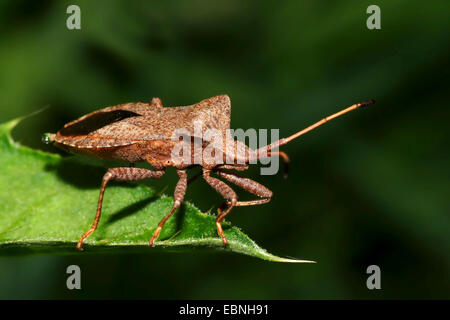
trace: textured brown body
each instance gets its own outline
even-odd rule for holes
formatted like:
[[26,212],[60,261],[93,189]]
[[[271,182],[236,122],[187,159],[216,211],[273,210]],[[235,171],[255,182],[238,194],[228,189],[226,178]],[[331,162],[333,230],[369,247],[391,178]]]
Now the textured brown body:
[[[231,108],[230,99],[226,94],[206,99],[194,105],[175,107],[163,107],[160,98],[153,98],[151,103],[128,103],[106,108],[86,115],[68,124],[55,134],[48,135],[48,141],[69,152],[91,156],[103,159],[120,160],[132,163],[146,161],[152,166],[153,170],[140,168],[128,167],[110,168],[103,177],[95,219],[90,229],[82,236],[76,247],[81,250],[83,242],[97,227],[100,218],[104,192],[109,180],[130,181],[148,178],[158,179],[164,175],[166,167],[172,166],[176,168],[179,179],[174,194],[174,203],[172,209],[161,221],[149,242],[153,246],[164,224],[182,203],[188,183],[199,176],[187,180],[187,169],[195,165],[203,166],[203,179],[224,198],[225,202],[219,207],[216,222],[217,230],[226,246],[227,240],[221,226],[223,219],[235,206],[244,206],[257,205],[269,202],[273,193],[265,187],[249,178],[245,178],[227,170],[246,170],[251,160],[258,160],[264,157],[281,156],[287,163],[289,159],[285,152],[272,151],[277,148],[330,120],[357,108],[373,103],[372,101],[356,104],[326,118],[287,138],[281,139],[257,150],[252,150],[241,142],[232,140],[229,134]],[[180,129],[191,138],[198,138],[197,133],[202,136],[200,152],[211,144],[215,146],[220,144],[216,141],[221,141],[217,135],[221,136],[222,140],[231,139],[232,147],[220,145],[224,159],[232,159],[232,162],[218,162],[212,157],[201,156],[197,162],[194,159],[199,152],[194,146],[193,139],[188,146],[192,152],[190,161],[181,161],[172,154],[173,147],[181,141],[173,139],[173,133]],[[235,191],[223,181],[211,176],[212,172],[262,199],[248,201],[239,201]],[[208,129],[215,129],[216,136],[204,138]],[[200,128],[195,124],[201,124]]]
[[[175,130],[183,129],[194,137],[194,124],[198,119],[202,124],[202,133],[209,129],[221,130],[224,134],[230,126],[230,118],[231,108],[229,96],[222,95],[203,100],[195,105],[175,107],[163,107],[161,101],[157,98],[153,99],[151,104],[139,102],[119,105],[96,111],[66,125],[54,137],[55,145],[72,153],[88,155],[104,159],[119,160],[127,161],[132,163],[145,161],[156,167],[165,167],[173,165],[170,161],[171,151],[175,143],[171,138]],[[100,128],[92,130],[96,125]]]

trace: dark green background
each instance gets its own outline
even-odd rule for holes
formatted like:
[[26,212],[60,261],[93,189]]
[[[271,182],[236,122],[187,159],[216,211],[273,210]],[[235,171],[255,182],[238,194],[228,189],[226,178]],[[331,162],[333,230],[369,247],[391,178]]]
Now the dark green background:
[[[147,101],[158,95],[166,106],[185,105],[225,92],[232,99],[232,128],[279,128],[282,136],[286,136],[350,104],[371,98],[377,100],[376,105],[343,117],[283,148],[292,158],[291,175],[286,181],[281,176],[260,176],[256,167],[247,174],[274,190],[274,199],[265,206],[238,208],[228,218],[263,247],[276,254],[319,261],[314,265],[271,263],[243,256],[219,253],[151,253],[144,255],[93,256],[84,253],[71,256],[17,257],[0,257],[0,298],[236,298],[258,299],[361,298],[450,298],[450,225],[448,123],[450,114],[448,105],[449,1],[230,1],[0,1],[0,122],[28,114],[47,105],[49,109],[23,122],[14,132],[14,137],[24,144],[52,152],[59,152],[40,143],[41,133],[57,131],[65,123],[98,108],[133,101]],[[221,197],[199,180],[188,190],[187,199],[205,211],[219,203]],[[77,263],[82,269],[82,291],[66,290],[66,266]],[[81,6],[82,30],[70,31],[66,29],[66,6],[75,3]],[[371,291],[366,288],[366,268],[373,263],[381,267],[383,289]],[[381,6],[382,30],[368,30],[366,9],[371,3]],[[171,169],[165,179],[152,184],[159,190],[166,186],[170,194],[177,176]]]

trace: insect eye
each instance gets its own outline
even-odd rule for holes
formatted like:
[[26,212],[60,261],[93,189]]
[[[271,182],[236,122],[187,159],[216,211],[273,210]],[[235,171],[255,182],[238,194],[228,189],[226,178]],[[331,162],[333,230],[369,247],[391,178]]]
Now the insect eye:
[[53,142],[55,138],[55,135],[54,134],[46,133],[42,136],[42,140],[45,144],[49,144]]

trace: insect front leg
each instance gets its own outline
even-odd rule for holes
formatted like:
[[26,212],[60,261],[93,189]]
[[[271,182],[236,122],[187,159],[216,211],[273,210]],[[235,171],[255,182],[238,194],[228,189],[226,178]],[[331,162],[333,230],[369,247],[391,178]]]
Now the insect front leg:
[[257,182],[248,178],[244,177],[232,172],[219,170],[216,174],[225,179],[240,187],[248,192],[264,199],[253,200],[251,201],[238,201],[234,206],[245,206],[265,203],[269,202],[273,195],[272,191],[268,189],[268,188]]
[[[258,205],[262,204],[267,203],[272,199],[273,193],[269,189],[257,182],[248,178],[240,176],[232,172],[224,171],[217,171],[216,173],[223,178],[229,181],[247,191],[264,199],[253,200],[249,201],[240,201],[236,202],[234,206],[249,206]],[[218,210],[218,218],[221,222],[229,212],[224,208],[226,208],[226,203],[222,203]],[[225,209],[224,211],[221,210]]]
[[179,180],[175,189],[174,196],[174,203],[170,211],[159,223],[157,228],[154,232],[148,244],[153,247],[155,242],[159,235],[163,227],[166,222],[179,207],[183,201],[187,187],[188,182],[187,179],[187,175],[186,170],[176,170],[179,176]]
[[233,208],[236,204],[238,199],[237,195],[232,188],[222,181],[216,178],[210,177],[210,170],[203,170],[203,176],[207,183],[212,187],[227,200],[228,206],[224,211],[220,213],[216,219],[216,224],[218,232],[222,239],[224,245],[228,245],[228,242],[223,231],[221,224],[223,217],[227,215]]
[[161,178],[165,174],[165,170],[154,171],[142,168],[122,167],[112,168],[107,171],[103,178],[98,203],[96,214],[95,218],[92,225],[89,230],[84,233],[80,239],[77,245],[77,249],[81,251],[84,240],[95,231],[98,225],[101,215],[102,205],[104,193],[107,186],[108,182],[112,180],[123,181],[132,181],[139,180],[147,178],[152,178],[157,179]]

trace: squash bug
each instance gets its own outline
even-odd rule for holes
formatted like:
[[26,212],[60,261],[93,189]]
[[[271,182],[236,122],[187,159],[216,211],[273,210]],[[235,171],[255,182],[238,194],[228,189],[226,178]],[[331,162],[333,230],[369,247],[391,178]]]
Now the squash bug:
[[[259,205],[271,201],[272,193],[268,188],[250,179],[229,170],[247,170],[250,164],[264,158],[280,156],[288,164],[289,158],[284,152],[275,150],[291,141],[329,121],[355,109],[372,104],[374,100],[358,103],[323,119],[308,127],[290,136],[254,150],[248,147],[243,143],[231,137],[231,147],[220,145],[218,137],[229,139],[231,104],[228,95],[218,95],[189,106],[163,107],[160,98],[153,98],[150,103],[127,103],[98,110],[67,124],[55,134],[44,134],[44,141],[75,154],[81,154],[109,160],[120,160],[130,163],[130,167],[120,167],[108,169],[102,181],[95,218],[91,226],[81,237],[76,247],[81,251],[84,240],[96,230],[100,219],[104,193],[108,183],[112,180],[121,181],[134,181],[148,178],[159,179],[164,175],[166,168],[172,166],[176,168],[179,179],[174,192],[174,202],[170,211],[160,222],[148,243],[153,247],[165,223],[182,203],[188,184],[200,176],[199,174],[188,179],[187,170],[201,165],[203,179],[226,200],[219,206],[216,221],[217,231],[226,246],[227,242],[221,223],[234,207]],[[181,129],[184,135],[197,141],[194,124],[200,121],[202,134],[208,129],[215,129],[216,135],[200,139],[200,148],[196,148],[192,140],[186,141],[180,137],[174,139],[174,132]],[[235,191],[223,181],[210,175],[212,173],[260,198],[249,201],[239,201]],[[217,161],[217,157],[205,157],[202,151],[214,144],[228,161]],[[180,143],[191,152],[188,158],[175,156],[173,150]],[[136,162],[147,162],[154,170],[133,167]]]

